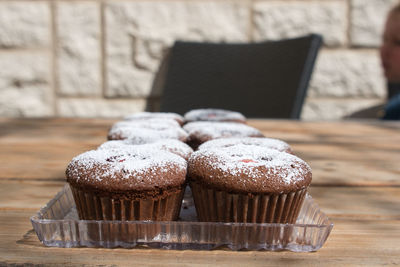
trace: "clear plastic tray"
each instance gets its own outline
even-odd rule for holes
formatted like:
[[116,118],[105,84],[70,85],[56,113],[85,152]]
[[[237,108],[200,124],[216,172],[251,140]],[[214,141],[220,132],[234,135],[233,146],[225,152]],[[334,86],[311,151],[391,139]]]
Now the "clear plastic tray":
[[150,221],[101,221],[79,220],[72,194],[69,186],[65,185],[63,189],[43,208],[35,215],[31,217],[31,221],[40,241],[46,246],[63,247],[99,247],[112,248],[116,247],[131,248],[144,246],[152,248],[206,250],[221,248],[229,248],[233,250],[288,250],[298,252],[304,252],[315,251],[322,247],[330,233],[333,225],[325,214],[321,212],[318,206],[309,195],[307,195],[295,224],[220,223],[197,222],[196,214],[190,194],[185,195],[180,216],[180,221],[166,221],[162,222]]

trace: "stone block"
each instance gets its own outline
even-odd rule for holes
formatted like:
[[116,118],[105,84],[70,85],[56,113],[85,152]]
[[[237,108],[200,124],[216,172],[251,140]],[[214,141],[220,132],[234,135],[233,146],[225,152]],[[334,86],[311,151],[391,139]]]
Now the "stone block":
[[372,47],[378,47],[381,43],[382,35],[385,21],[386,21],[387,14],[392,5],[398,2],[397,0],[351,0],[351,19],[350,26],[351,44],[355,46]]
[[49,83],[49,72],[50,68],[48,54],[42,53],[22,53],[0,52],[0,116],[19,117],[37,117],[53,115],[53,101],[52,94]]
[[254,4],[254,40],[258,41],[267,40],[273,40],[289,38],[305,35],[311,33],[318,33],[322,35],[324,39],[324,43],[328,46],[341,46],[347,44],[347,5],[345,1],[261,1]]
[[146,99],[128,99],[124,100],[118,99],[94,99],[64,98],[60,98],[57,103],[58,111],[58,115],[64,117],[88,117],[97,118],[101,117],[106,118],[121,118],[129,114],[137,112],[144,111],[146,104]]
[[306,120],[339,120],[357,111],[377,105],[382,103],[384,101],[380,99],[353,99],[349,98],[345,99],[338,98],[326,99],[318,99],[308,98],[306,101],[301,114],[301,119]]
[[385,84],[378,54],[376,50],[322,50],[318,56],[313,75],[308,92],[308,95],[312,97],[352,97],[383,98],[386,93]]
[[56,20],[58,39],[57,48],[57,59],[59,91],[60,95],[77,96],[98,96],[102,94],[101,75],[101,56],[100,9],[100,4],[96,2],[59,2],[57,5],[57,20]]
[[50,8],[48,3],[44,2],[34,2],[6,1],[8,2],[0,1],[0,48],[20,48],[50,46],[51,37],[50,36],[51,31],[50,20]]
[[208,1],[161,1],[155,2],[144,1],[140,2],[129,2],[107,3],[105,10],[106,30],[106,39],[107,83],[106,95],[111,97],[120,96],[127,96],[144,97],[150,94],[153,77],[158,67],[165,50],[177,39],[199,41],[211,41],[216,42],[233,41],[237,42],[248,41],[248,35],[250,15],[250,10],[247,3],[219,1],[212,2]]

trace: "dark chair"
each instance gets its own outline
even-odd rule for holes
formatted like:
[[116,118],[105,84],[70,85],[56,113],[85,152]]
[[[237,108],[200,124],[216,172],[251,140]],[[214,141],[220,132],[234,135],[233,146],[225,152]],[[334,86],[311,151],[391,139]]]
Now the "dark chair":
[[153,85],[161,90],[160,106],[159,111],[183,114],[191,109],[200,108],[218,108],[238,111],[250,118],[286,118],[299,119],[301,111],[316,57],[322,42],[321,36],[314,34],[303,37],[285,40],[240,44],[183,42],[176,41],[162,65]]

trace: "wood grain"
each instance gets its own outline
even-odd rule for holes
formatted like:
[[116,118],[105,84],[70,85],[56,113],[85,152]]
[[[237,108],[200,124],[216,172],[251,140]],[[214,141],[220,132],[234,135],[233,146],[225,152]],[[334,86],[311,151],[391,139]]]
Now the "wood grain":
[[91,144],[79,142],[63,142],[56,143],[51,143],[35,144],[29,143],[7,144],[0,144],[0,162],[5,163],[0,165],[0,179],[12,179],[53,180],[65,180],[65,169],[69,162],[74,156],[97,147],[95,144]]
[[102,142],[106,139],[106,135],[109,128],[116,120],[86,119],[63,119],[59,118],[57,119],[0,119],[0,143],[35,143],[39,144],[48,143],[64,143],[65,141],[74,142],[89,142],[89,143],[98,141]]
[[278,265],[323,266],[400,265],[400,122],[364,121],[320,122],[310,122],[275,120],[250,120],[248,124],[263,131],[266,136],[285,140],[293,147],[296,153],[310,164],[313,170],[313,181],[310,190],[311,194],[322,210],[331,218],[335,225],[329,239],[322,249],[314,253],[304,253],[256,251],[246,251],[234,252],[227,250],[203,251],[172,251],[148,249],[99,249],[79,248],[69,249],[44,247],[38,240],[28,219],[58,192],[65,183],[64,173],[65,167],[73,156],[96,147],[106,140],[106,133],[115,120],[99,119],[0,119],[0,266],[7,265],[18,266],[24,264],[31,266],[40,265],[130,266],[134,265],[153,266],[212,266],[273,266]]
[[[249,124],[262,130],[266,136],[283,139],[290,144],[298,155],[309,163],[313,170],[313,185],[367,185],[372,186],[393,185],[400,186],[400,146],[399,124],[395,123],[355,122],[315,122],[250,120]],[[1,119],[0,124],[0,162],[8,162],[0,165],[0,179],[8,179],[63,180],[65,168],[71,158],[78,154],[96,147],[106,140],[105,136],[109,128],[116,120],[62,119],[23,120]]]
[[317,266],[322,265],[326,266],[375,265],[400,265],[400,247],[398,246],[400,238],[400,226],[399,221],[391,220],[337,219],[332,233],[325,246],[317,252],[311,253],[303,253],[256,251],[242,251],[236,252],[227,250],[199,251],[186,250],[182,251],[147,249],[129,249],[55,248],[43,246],[37,239],[28,219],[30,213],[23,211],[0,211],[0,239],[0,264],[34,264],[61,265],[66,264],[71,265],[134,266],[132,265],[155,266],[205,266],[211,265],[224,266],[270,266],[295,264],[297,266]]
[[320,208],[325,213],[335,222],[337,218],[352,218],[395,219],[400,220],[400,187],[339,187],[311,186],[309,191],[311,195]]
[[42,207],[43,207],[61,190],[65,183],[65,181],[42,181],[20,180],[0,180],[0,210],[15,209],[30,210],[32,215],[38,211]]

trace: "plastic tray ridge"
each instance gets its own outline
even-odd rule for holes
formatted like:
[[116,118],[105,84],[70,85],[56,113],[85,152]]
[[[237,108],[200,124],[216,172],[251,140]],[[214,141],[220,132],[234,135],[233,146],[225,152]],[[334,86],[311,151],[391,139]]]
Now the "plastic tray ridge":
[[306,196],[298,218],[295,224],[220,223],[208,222],[197,222],[195,209],[190,195],[185,195],[179,221],[109,221],[79,220],[72,194],[68,184],[44,207],[30,219],[39,239],[45,246],[62,247],[97,247],[112,248],[116,247],[131,248],[139,246],[144,246],[149,248],[207,250],[222,248],[228,248],[232,250],[287,250],[297,252],[306,252],[315,251],[321,248],[327,239],[332,229],[333,225],[329,219],[319,208],[310,195]]

